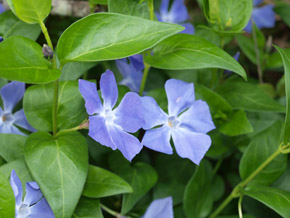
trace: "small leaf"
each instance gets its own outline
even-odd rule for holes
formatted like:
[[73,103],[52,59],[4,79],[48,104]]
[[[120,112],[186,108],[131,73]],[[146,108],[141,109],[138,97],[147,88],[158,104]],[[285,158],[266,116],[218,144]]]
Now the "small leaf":
[[121,178],[113,173],[104,169],[94,166],[89,166],[88,176],[86,182],[83,192],[83,196],[94,198],[98,198],[110,196],[124,193],[133,192],[133,190],[131,186],[125,181]]
[[0,174],[0,218],[14,218],[15,216],[15,199],[13,191],[8,179],[1,173]]
[[145,61],[152,66],[157,68],[173,70],[195,69],[212,68],[219,68],[231,70],[241,76],[245,79],[247,78],[246,74],[244,70],[236,60],[224,51],[208,41],[199,37],[194,35],[184,34],[177,34],[166,39],[153,48],[153,55],[148,55],[145,57]]
[[72,217],[73,218],[103,218],[102,212],[101,210],[100,203],[99,199],[90,199],[82,196],[80,200]]
[[78,202],[80,197],[86,180],[88,168],[88,153],[86,141],[80,133],[74,132],[63,134],[56,138],[53,138],[50,134],[43,132],[36,132],[28,137],[25,147],[25,159],[33,177],[40,187],[44,195],[51,207],[56,217],[57,218],[64,218],[71,217]]
[[55,69],[51,69],[52,65],[50,61],[46,60],[43,56],[42,52],[42,48],[35,42],[27,38],[18,36],[15,36],[3,41],[0,45],[0,76],[5,78],[9,80],[14,80],[21,81],[27,83],[47,83],[56,80],[61,74],[59,70]]
[[23,150],[25,142],[27,138],[26,136],[13,134],[0,134],[0,156],[4,158],[7,162],[10,162],[19,159],[23,158]]
[[58,43],[57,50],[58,56],[62,65],[68,62],[79,61],[88,62],[119,59],[139,53],[155,45],[163,39],[183,30],[183,27],[174,24],[164,23],[149,20],[136,17],[110,13],[96,13],[88,16],[71,25],[62,35]]

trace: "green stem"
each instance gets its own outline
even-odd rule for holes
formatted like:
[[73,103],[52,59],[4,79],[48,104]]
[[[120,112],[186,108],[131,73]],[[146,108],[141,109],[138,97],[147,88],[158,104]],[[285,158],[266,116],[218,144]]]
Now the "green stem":
[[219,169],[223,161],[223,157],[221,157],[218,161],[213,171],[213,175],[215,175]]
[[150,67],[151,67],[150,65],[144,62],[145,69],[144,67],[144,69],[143,76],[140,88],[139,95],[142,96],[144,91],[148,75]]
[[231,193],[222,203],[211,215],[210,218],[213,218],[217,216],[233,199],[239,196],[240,196],[240,190],[243,188],[251,181],[267,166],[280,154],[283,153],[279,145],[279,148],[268,158],[249,176],[243,181],[236,186]]
[[238,206],[238,208],[239,218],[243,218],[242,208],[242,204],[243,196],[241,195],[239,199]]
[[112,210],[104,205],[102,204],[100,204],[101,208],[109,214],[116,217],[122,217],[119,215],[121,214],[117,212]]
[[150,16],[150,20],[154,20],[154,1],[152,0],[148,0],[148,5]]
[[259,82],[262,83],[263,83],[263,75],[262,71],[260,55],[257,39],[255,24],[254,23],[252,19],[251,23],[252,21],[252,28],[253,38],[255,50],[256,57],[257,67]]

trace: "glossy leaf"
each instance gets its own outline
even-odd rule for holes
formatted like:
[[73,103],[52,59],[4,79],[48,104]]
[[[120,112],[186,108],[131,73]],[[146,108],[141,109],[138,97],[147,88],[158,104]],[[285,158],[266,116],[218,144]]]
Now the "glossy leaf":
[[287,143],[290,137],[290,55],[286,54],[286,52],[278,47],[275,47],[278,51],[282,57],[284,65],[285,77],[285,84],[286,100],[287,104],[286,109],[286,115],[284,131],[284,143]]
[[15,36],[3,41],[0,46],[0,76],[5,78],[9,80],[14,80],[21,81],[27,83],[47,83],[56,80],[60,75],[60,71],[56,69],[51,69],[51,62],[47,60],[43,57],[42,50],[41,46],[35,42],[29,39],[19,36]]
[[[246,179],[252,173],[268,158],[279,148],[282,127],[282,123],[278,120],[276,123],[260,133],[254,137],[243,155],[241,159],[239,167],[240,175],[242,179]],[[251,181],[250,185],[269,185],[275,181],[278,177],[282,175],[286,168],[287,160],[287,155],[279,155],[263,170]]]
[[96,198],[98,198],[110,196],[124,193],[133,192],[133,190],[131,186],[125,181],[121,178],[115,174],[110,172],[110,171],[94,166],[91,165],[89,168],[88,175],[85,186],[83,191],[83,195],[87,197]]
[[228,69],[236,73],[241,76],[245,79],[247,78],[246,74],[244,70],[236,60],[224,51],[208,41],[199,37],[194,35],[182,34],[178,34],[164,40],[156,46],[153,50],[153,55],[148,55],[145,57],[145,61],[154,67],[163,69],[176,70],[191,69],[214,68]]
[[38,23],[43,22],[45,18],[49,15],[51,8],[52,0],[40,0],[42,1],[36,0],[25,0],[27,1],[19,0],[12,0],[13,5],[15,14],[22,20],[27,23]]
[[0,156],[4,158],[7,162],[11,162],[11,161],[19,159],[24,157],[23,154],[23,150],[25,142],[27,138],[26,136],[13,134],[0,134]]
[[66,81],[75,80],[82,76],[83,74],[87,72],[93,67],[97,64],[95,63],[91,63],[77,62],[73,62],[65,65],[62,69],[62,73],[59,79],[61,81]]
[[289,192],[275,188],[269,187],[254,187],[256,188],[250,190],[244,191],[244,194],[249,196],[259,201],[273,210],[283,217],[290,217],[290,209],[289,211],[290,203],[290,192]]
[[[47,84],[45,85],[38,85],[32,86],[27,89],[25,94],[23,103],[25,112],[27,119],[32,126],[37,129],[43,131],[52,131],[52,113],[54,88],[54,84]],[[72,128],[76,126],[81,124],[85,119],[87,115],[85,109],[84,105],[84,101],[79,91],[78,85],[77,81],[68,81],[64,82],[60,82],[59,88],[58,107],[58,129],[65,129]]]
[[14,218],[15,216],[15,199],[13,191],[9,181],[1,172],[0,174],[0,218]]
[[72,25],[64,32],[59,40],[57,48],[57,53],[62,65],[68,62],[79,61],[90,62],[97,61],[118,59],[139,53],[155,45],[163,39],[183,30],[183,27],[173,24],[163,23],[135,17],[111,13],[96,13],[88,16],[78,21]]
[[72,218],[103,218],[103,217],[100,205],[100,201],[97,199],[90,199],[85,197],[81,197],[79,202],[73,215]]
[[88,153],[86,141],[80,133],[76,132],[72,132],[61,135],[54,139],[50,134],[43,132],[36,132],[28,137],[25,147],[25,159],[33,177],[38,184],[51,207],[56,217],[57,218],[64,218],[71,217],[78,202],[82,192],[86,179],[88,168]]

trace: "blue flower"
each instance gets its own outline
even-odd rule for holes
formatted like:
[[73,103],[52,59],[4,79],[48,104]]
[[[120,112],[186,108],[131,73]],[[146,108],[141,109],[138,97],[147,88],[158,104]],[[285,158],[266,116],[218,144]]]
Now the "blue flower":
[[142,218],[174,218],[173,211],[173,201],[171,197],[166,197],[168,198],[159,199],[155,200],[150,204]]
[[100,87],[103,100],[103,104],[102,104],[97,91],[96,86],[94,83],[83,80],[79,80],[79,90],[85,100],[85,105],[87,112],[89,115],[89,136],[101,144],[110,147],[114,150],[119,149],[126,158],[131,161],[135,155],[141,151],[142,145],[137,138],[128,133],[133,133],[139,130],[144,125],[142,101],[140,97],[136,93],[130,92],[126,93],[118,107],[113,110],[118,98],[118,91],[116,81],[113,72],[109,70],[102,74],[100,82]]
[[245,28],[244,30],[249,33],[251,33],[252,28],[252,24],[251,20],[253,19],[253,21],[259,29],[264,28],[271,28],[275,26],[275,14],[273,10],[274,5],[267,5],[260,7],[255,7],[262,3],[263,0],[254,0],[254,7],[252,12],[252,16],[249,22]]
[[5,10],[5,9],[1,3],[0,5],[0,14],[4,12]]
[[138,93],[139,91],[142,80],[144,66],[143,61],[143,56],[141,55],[136,55],[129,57],[129,59],[130,63],[129,64],[127,58],[116,60],[116,64],[118,69],[122,75],[124,79],[118,84],[124,85],[130,88],[131,91]]
[[160,9],[158,13],[156,13],[158,20],[162,22],[165,22],[178,24],[183,26],[186,28],[180,33],[194,34],[195,30],[193,25],[191,23],[187,22],[189,19],[189,17],[187,9],[184,3],[184,0],[174,0],[170,9],[169,11],[169,0],[162,0],[160,7]]
[[35,130],[28,122],[25,116],[24,111],[23,109],[20,110],[13,114],[13,109],[17,103],[21,100],[24,94],[25,90],[25,84],[21,82],[14,81],[10,83],[9,83],[1,88],[1,95],[3,103],[4,108],[0,108],[0,133],[7,133],[25,135],[25,134],[20,131],[15,125],[21,127],[30,131],[35,131]]
[[165,86],[168,102],[168,115],[161,109],[153,98],[145,96],[142,99],[144,110],[144,116],[145,124],[142,129],[147,130],[142,141],[143,145],[151,149],[168,154],[172,154],[173,152],[170,142],[170,138],[172,137],[178,155],[183,158],[187,158],[198,165],[211,145],[211,140],[207,133],[215,128],[214,124],[212,120],[208,105],[202,100],[195,101],[194,88],[193,83],[188,83],[175,79],[171,79],[166,82]]
[[23,199],[23,191],[21,182],[16,173],[14,170],[12,170],[10,179],[10,183],[14,193],[15,197],[16,204],[15,207],[15,218],[55,218],[55,217],[48,203],[41,192],[40,188],[36,182],[27,182],[26,185],[26,194],[24,200]]
[[0,43],[4,40],[2,36],[0,36]]

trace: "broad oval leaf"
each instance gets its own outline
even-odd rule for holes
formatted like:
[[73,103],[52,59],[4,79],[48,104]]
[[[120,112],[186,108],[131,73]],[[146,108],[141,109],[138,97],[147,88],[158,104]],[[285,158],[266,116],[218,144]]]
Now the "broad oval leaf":
[[119,59],[139,53],[153,46],[165,38],[183,30],[184,28],[178,25],[158,22],[131,16],[111,13],[98,13],[87,16],[73,24],[64,32],[59,40],[57,48],[57,53],[62,65],[68,62],[78,61],[89,62],[107,60]]
[[86,141],[80,133],[76,132],[72,132],[61,135],[54,139],[50,134],[43,132],[36,132],[29,136],[26,142],[25,149],[25,159],[33,177],[38,184],[51,207],[56,217],[57,218],[64,218],[71,217],[78,202],[82,192],[86,179],[88,168],[88,151]]
[[290,205],[290,192],[271,187],[254,187],[256,188],[247,191],[243,191],[244,194],[249,196],[259,201],[275,211],[281,216],[286,218],[290,217],[290,209],[289,211]]
[[[23,105],[26,117],[30,124],[36,129],[43,131],[52,131],[52,112],[53,104],[54,84],[48,84],[44,85],[37,85],[29,87],[26,91],[24,96]],[[81,124],[87,116],[84,105],[84,101],[79,91],[78,84],[76,81],[68,81],[64,82],[60,82],[59,86],[58,109],[57,120],[58,118],[58,129],[65,129],[72,128],[76,126]]]
[[99,199],[93,199],[87,198],[82,196],[79,201],[75,211],[72,217],[73,218],[103,218],[102,212]]
[[42,50],[41,46],[35,42],[27,38],[18,36],[15,36],[3,41],[0,45],[0,76],[5,78],[9,80],[13,80],[20,81],[27,83],[35,83],[33,84],[47,83],[55,80],[61,75],[60,71],[56,69],[52,69],[52,64],[47,60],[43,57]]
[[8,179],[1,173],[0,174],[0,218],[14,218],[15,216],[15,199],[14,194]]
[[245,71],[237,61],[227,53],[210,42],[204,39],[194,35],[184,34],[177,34],[166,39],[153,48],[153,55],[148,55],[145,57],[145,61],[152,66],[157,68],[173,70],[195,69],[210,68],[220,68],[229,70],[234,72],[241,76],[245,79],[247,78]]
[[24,157],[23,155],[24,145],[27,138],[26,136],[13,134],[0,134],[0,156],[4,158],[7,162],[10,162]]
[[44,19],[49,15],[51,8],[52,0],[25,0],[27,1],[19,0],[12,0],[13,7],[14,9],[14,13],[22,20],[27,23],[32,23],[30,24],[43,22]]
[[98,198],[110,196],[124,193],[133,192],[133,190],[131,186],[125,181],[121,178],[115,174],[107,170],[94,166],[90,165],[92,166],[89,166],[88,176],[86,182],[83,192],[83,196],[94,198]]

